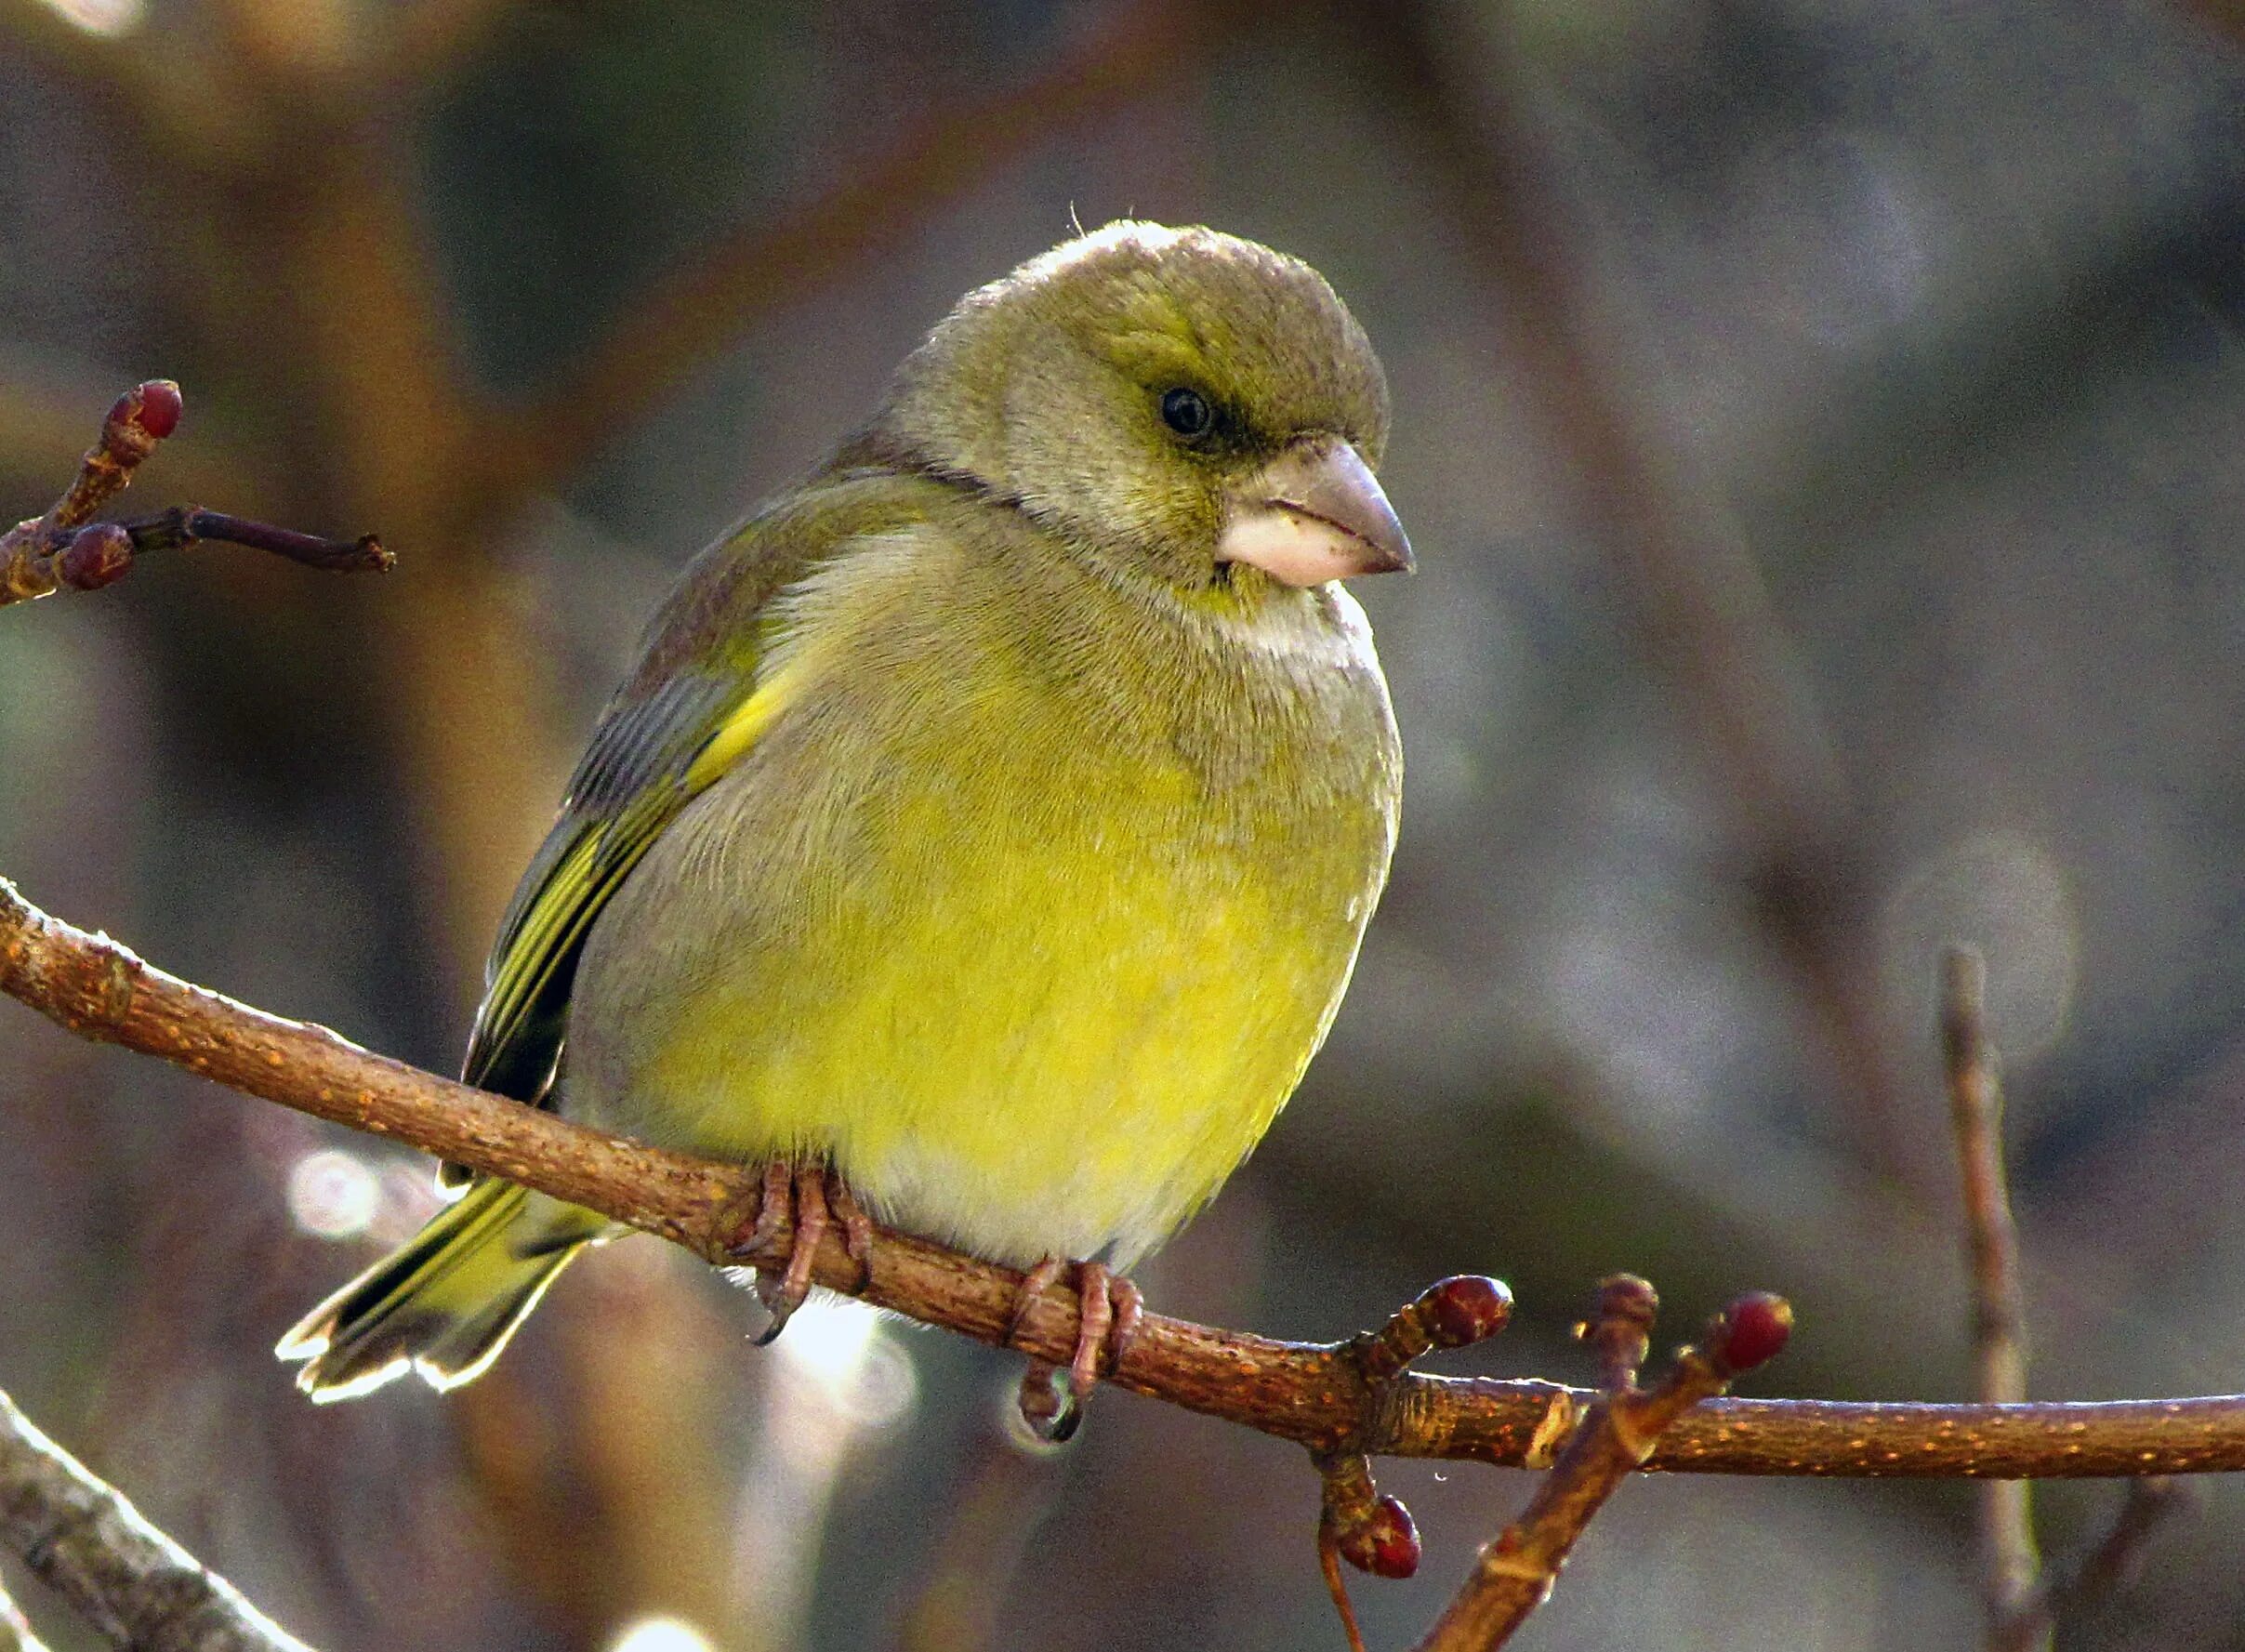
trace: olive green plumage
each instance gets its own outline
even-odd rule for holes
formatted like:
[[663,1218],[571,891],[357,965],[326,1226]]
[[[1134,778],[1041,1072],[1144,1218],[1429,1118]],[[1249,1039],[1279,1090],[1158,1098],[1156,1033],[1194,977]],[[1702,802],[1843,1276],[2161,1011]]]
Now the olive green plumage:
[[[827,1160],[880,1219],[1017,1266],[1054,1254],[1131,1264],[1193,1215],[1265,1130],[1327,1030],[1384,879],[1395,827],[1401,754],[1362,611],[1327,575],[1407,565],[1407,549],[1370,476],[1387,433],[1385,380],[1364,336],[1321,278],[1298,261],[1213,231],[1120,223],[1061,247],[965,299],[904,365],[880,413],[823,468],[698,558],[652,624],[640,662],[612,702],[500,932],[466,1077],[662,1144],[737,1160]],[[537,1195],[482,1183],[407,1247],[317,1308],[282,1346],[317,1398],[363,1392],[410,1366],[442,1387],[480,1371],[571,1253],[605,1232],[601,1219]]]

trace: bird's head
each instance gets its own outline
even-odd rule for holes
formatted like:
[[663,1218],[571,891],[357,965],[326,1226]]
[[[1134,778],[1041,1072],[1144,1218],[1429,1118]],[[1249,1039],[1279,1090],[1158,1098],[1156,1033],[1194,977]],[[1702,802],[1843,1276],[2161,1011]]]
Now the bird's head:
[[1364,333],[1324,279],[1301,261],[1214,231],[1120,221],[1063,244],[966,297],[905,363],[866,440],[878,450],[988,489],[1106,562],[1145,572],[1186,592],[1252,594],[1412,565],[1406,537],[1373,474],[1385,443],[1389,405],[1384,374]]

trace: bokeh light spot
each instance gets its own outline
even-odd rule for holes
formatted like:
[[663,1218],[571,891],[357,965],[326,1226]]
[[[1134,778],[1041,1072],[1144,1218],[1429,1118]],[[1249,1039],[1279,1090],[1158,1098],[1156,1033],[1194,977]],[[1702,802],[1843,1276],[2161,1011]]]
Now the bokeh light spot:
[[2019,1061],[2050,1048],[2064,1032],[2076,994],[2080,943],[2079,913],[2064,866],[2047,848],[2023,831],[2001,829],[1976,833],[1931,854],[1912,867],[1896,888],[1885,911],[1883,953],[1894,1003],[1908,1007],[1920,1025],[1930,1020],[1935,957],[1948,944],[1971,945],[1984,953],[1988,970],[1987,999],[1991,1030],[2007,1058]]
[[713,1652],[713,1643],[692,1624],[677,1618],[651,1617],[628,1625],[613,1644],[611,1652]]
[[286,1196],[291,1216],[301,1230],[330,1239],[347,1239],[364,1234],[372,1224],[381,1204],[379,1183],[370,1168],[355,1156],[341,1150],[324,1149],[306,1155],[293,1166],[288,1176]]
[[858,1304],[813,1299],[798,1311],[774,1348],[780,1359],[818,1390],[828,1406],[852,1428],[880,1427],[900,1421],[917,1402],[917,1377],[910,1359],[876,1314]]
[[146,19],[145,0],[44,0],[47,7],[73,26],[88,33],[105,37],[122,36],[139,27]]

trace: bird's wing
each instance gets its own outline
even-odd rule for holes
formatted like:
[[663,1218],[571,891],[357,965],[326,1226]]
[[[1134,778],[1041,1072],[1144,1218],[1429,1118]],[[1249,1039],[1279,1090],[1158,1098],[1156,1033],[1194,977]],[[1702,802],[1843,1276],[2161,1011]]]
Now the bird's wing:
[[558,1064],[569,996],[585,936],[608,899],[671,818],[747,751],[774,709],[776,694],[747,679],[689,667],[641,700],[619,700],[602,720],[573,780],[559,818],[527,869],[504,920],[487,969],[487,984],[463,1068],[467,1082],[529,1101],[543,1097]]
[[[639,667],[607,707],[568,789],[560,815],[520,883],[487,965],[486,985],[462,1071],[467,1083],[545,1105],[561,1059],[569,999],[585,939],[602,908],[653,842],[682,808],[748,753],[779,707],[781,687],[757,681],[757,661],[769,598],[853,539],[919,516],[918,484],[892,477],[835,480],[722,539],[690,570],[650,628]],[[466,1179],[448,1166],[447,1182]]]

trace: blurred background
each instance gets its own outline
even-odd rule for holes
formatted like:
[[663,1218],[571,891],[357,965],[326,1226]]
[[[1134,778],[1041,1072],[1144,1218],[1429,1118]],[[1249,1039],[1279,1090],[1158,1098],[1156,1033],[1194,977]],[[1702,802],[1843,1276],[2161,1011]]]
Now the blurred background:
[[[192,978],[440,1070],[457,1060],[490,932],[599,707],[677,565],[863,418],[893,364],[958,295],[1068,233],[1123,213],[1213,223],[1302,255],[1334,280],[1384,354],[1398,416],[1385,480],[1421,555],[1416,580],[1367,582],[1411,771],[1395,877],[1331,1044],[1260,1156],[1141,1280],[1159,1310],[1305,1339],[1366,1328],[1442,1273],[1495,1271],[1520,1292],[1521,1324],[1458,1369],[1587,1378],[1565,1330],[1606,1270],[1651,1275],[1676,1339],[1737,1289],[1786,1291],[1803,1329],[1757,1392],[1935,1399],[1968,1392],[1957,1201],[1931,1028],[1937,945],[1984,946],[2008,1073],[2040,1394],[2101,1398],[2245,1387],[2245,19],[2232,3],[1598,0],[1285,6],[865,0],[831,6],[484,0],[0,0],[0,517],[43,509],[120,390],[156,374],[183,383],[188,416],[125,506],[196,502],[332,535],[378,530],[402,558],[390,578],[331,578],[219,548],[149,562],[119,588],[0,614],[0,866],[32,898]],[[848,1308],[812,1311],[762,1353],[739,1294],[653,1240],[616,1245],[575,1271],[485,1381],[315,1411],[268,1352],[297,1314],[432,1208],[423,1161],[64,1035],[0,1008],[0,1388],[323,1652],[473,1646],[615,1652],[1340,1645],[1313,1559],[1316,1482],[1298,1449],[1113,1394],[1067,1452],[1029,1454],[999,1424],[1017,1361]],[[1901,1649],[1974,1635],[1965,1487],[1673,1479],[1628,1486],[1522,1645]],[[2161,1539],[2144,1581],[2067,1631],[2069,1647],[2245,1645],[2245,1494],[2216,1485],[2206,1513]],[[1419,1579],[1355,1587],[1375,1645],[1413,1639],[1529,1487],[1519,1474],[1384,1464],[1428,1537]],[[2046,1539],[2061,1556],[2103,1529],[2118,1487],[2046,1490]],[[0,1565],[61,1649],[86,1632]]]

